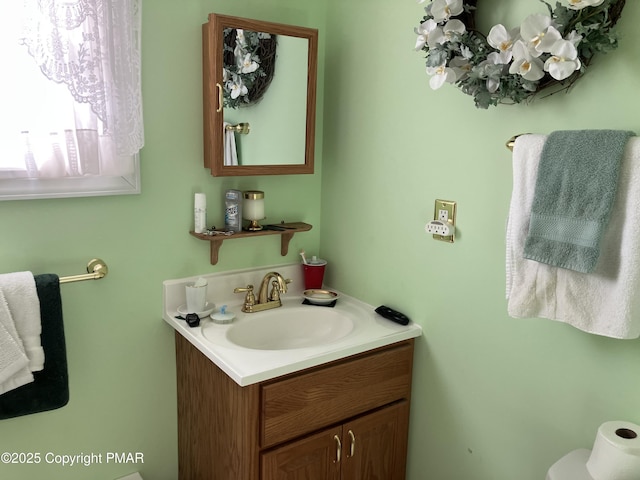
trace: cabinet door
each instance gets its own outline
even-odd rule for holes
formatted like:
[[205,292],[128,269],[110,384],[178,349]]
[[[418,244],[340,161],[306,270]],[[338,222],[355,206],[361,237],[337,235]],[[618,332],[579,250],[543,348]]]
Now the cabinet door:
[[347,423],[343,425],[343,451],[342,480],[401,480],[405,479],[407,444],[409,405],[408,401],[403,401]]
[[340,475],[342,432],[340,428],[332,428],[262,454],[261,459],[261,480],[340,480]]

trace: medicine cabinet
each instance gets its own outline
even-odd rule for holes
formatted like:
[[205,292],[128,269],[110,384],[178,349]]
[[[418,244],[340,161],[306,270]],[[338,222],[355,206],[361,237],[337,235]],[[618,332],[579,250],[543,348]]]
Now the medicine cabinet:
[[[312,174],[314,168],[318,31],[315,29],[211,13],[203,27],[204,162],[214,176],[278,175],[289,174]],[[242,91],[242,82],[238,81],[242,74],[236,75],[236,84],[230,77],[230,68],[225,72],[225,65],[243,58],[237,53],[234,61],[234,51],[248,36],[275,39],[275,64],[272,80],[260,101],[235,108],[237,97],[231,106],[225,106],[225,87],[229,93],[234,84]],[[225,161],[225,152],[231,144],[231,139],[237,151],[237,164]],[[233,49],[229,44],[228,38],[231,32],[238,40]],[[263,111],[255,116],[255,122],[246,121],[245,116],[253,115],[259,108]],[[252,69],[252,58],[246,59],[248,69]],[[225,40],[227,45],[225,58]]]

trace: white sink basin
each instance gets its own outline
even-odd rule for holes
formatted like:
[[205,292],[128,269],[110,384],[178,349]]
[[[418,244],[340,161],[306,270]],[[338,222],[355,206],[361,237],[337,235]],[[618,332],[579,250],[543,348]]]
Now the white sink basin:
[[[163,282],[164,320],[242,387],[340,359],[421,335],[421,327],[414,323],[404,326],[389,321],[376,314],[373,306],[341,293],[334,308],[302,304],[304,288],[303,268],[297,264],[270,266],[230,272],[221,272],[204,276],[208,282],[208,301],[220,306],[228,305],[227,311],[237,315],[231,324],[217,324],[208,318],[201,319],[200,326],[192,328],[183,320],[177,318],[180,306],[185,304],[185,285],[200,277],[182,278]],[[291,279],[287,294],[282,296],[283,307],[249,314],[241,312],[242,297],[231,293],[235,286],[260,284],[265,275],[276,270],[285,278]]]
[[[331,343],[346,336],[353,330],[354,324],[349,315],[343,312],[324,307],[302,306],[284,308],[278,308],[245,316],[241,321],[232,325],[226,333],[227,340],[241,347],[260,350],[282,350],[304,348]],[[202,332],[207,338],[207,328]]]

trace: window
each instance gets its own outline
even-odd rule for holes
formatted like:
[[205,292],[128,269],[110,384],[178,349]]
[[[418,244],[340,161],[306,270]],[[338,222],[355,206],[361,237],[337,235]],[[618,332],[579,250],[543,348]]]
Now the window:
[[0,76],[0,199],[46,198],[139,193],[139,152],[144,142],[140,82],[140,0],[13,0],[0,2],[0,55],[4,67]]

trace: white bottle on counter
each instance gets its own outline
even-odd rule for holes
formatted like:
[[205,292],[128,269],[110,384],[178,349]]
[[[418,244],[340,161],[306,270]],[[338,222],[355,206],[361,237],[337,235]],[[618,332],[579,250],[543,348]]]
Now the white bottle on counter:
[[203,193],[195,193],[194,210],[194,229],[195,233],[204,233],[206,229],[206,195]]

